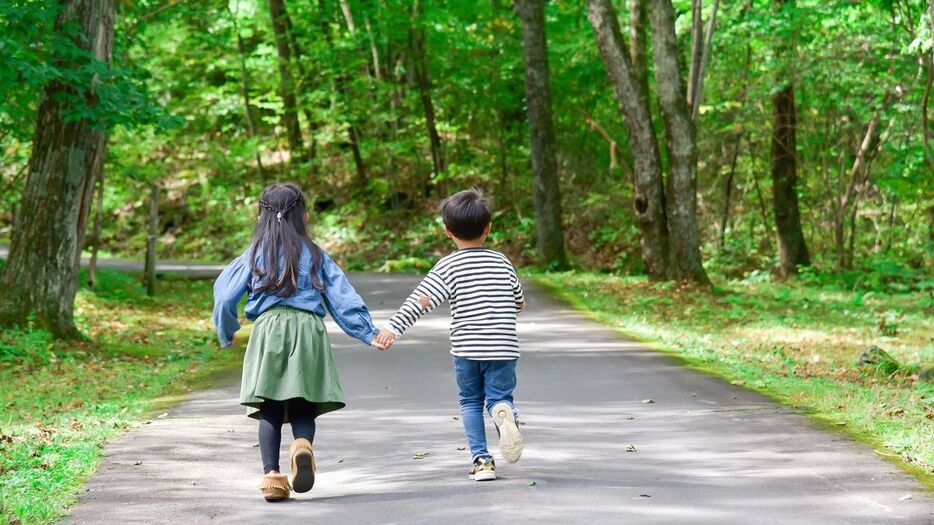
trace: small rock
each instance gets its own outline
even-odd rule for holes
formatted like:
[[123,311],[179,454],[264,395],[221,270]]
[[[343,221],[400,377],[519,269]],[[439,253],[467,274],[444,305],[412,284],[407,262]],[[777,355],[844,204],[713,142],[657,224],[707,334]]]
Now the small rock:
[[458,451],[462,451],[466,450],[466,447],[464,446],[458,446],[457,449]]
[[627,416],[626,419],[629,420],[633,420],[636,419],[632,416]]
[[528,482],[528,486],[536,486],[537,484],[537,482],[533,480],[529,480]]
[[898,501],[904,501],[912,499],[912,495],[911,494],[907,494],[898,499],[900,500]]
[[845,426],[846,424],[846,422],[844,421],[839,421],[834,423],[835,426]]
[[741,380],[735,380],[731,381],[731,384],[737,386],[741,386],[745,385],[745,381]]
[[134,462],[134,466],[138,466],[143,464],[142,460],[141,460]]
[[633,443],[632,445],[631,443],[626,446],[626,452],[636,452],[636,448]]
[[646,404],[651,404],[656,402],[652,399],[645,399],[641,401],[643,402],[641,403]]
[[430,453],[426,451],[427,452],[419,452],[414,455],[412,459],[415,460],[420,460],[426,458]]
[[344,462],[344,459],[342,458],[338,460],[337,463],[339,463],[339,464]]
[[648,494],[640,494],[639,497],[648,498],[649,498],[652,496]]

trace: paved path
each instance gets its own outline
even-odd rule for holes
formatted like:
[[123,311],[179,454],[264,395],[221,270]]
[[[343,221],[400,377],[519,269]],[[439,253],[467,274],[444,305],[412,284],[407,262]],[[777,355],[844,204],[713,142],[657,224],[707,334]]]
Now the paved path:
[[[108,447],[100,469],[71,515],[72,523],[241,523],[392,524],[526,523],[739,524],[934,524],[934,501],[914,479],[840,435],[816,430],[807,419],[748,391],[685,368],[578,315],[531,288],[529,310],[521,316],[520,332],[523,348],[517,394],[527,446],[521,462],[512,465],[500,461],[496,482],[477,483],[466,479],[467,454],[458,412],[451,360],[446,349],[446,311],[424,319],[388,353],[380,354],[345,337],[329,322],[348,407],[319,419],[315,445],[320,473],[314,489],[285,503],[264,503],[257,489],[261,473],[255,425],[237,405],[238,377],[215,389],[198,393],[151,424],[130,433]],[[354,275],[353,280],[381,321],[418,280],[413,276]],[[422,460],[412,459],[420,452],[431,453]],[[488,419],[488,436],[496,436]]]
[[[156,270],[158,275],[181,275],[194,279],[213,279],[224,269],[225,265],[221,264],[165,260],[157,262]],[[145,262],[137,260],[106,258],[98,258],[98,269],[112,269],[129,272],[143,272]],[[9,252],[9,247],[0,245],[0,258],[6,259]],[[83,256],[81,262],[82,267],[88,267],[89,257]]]

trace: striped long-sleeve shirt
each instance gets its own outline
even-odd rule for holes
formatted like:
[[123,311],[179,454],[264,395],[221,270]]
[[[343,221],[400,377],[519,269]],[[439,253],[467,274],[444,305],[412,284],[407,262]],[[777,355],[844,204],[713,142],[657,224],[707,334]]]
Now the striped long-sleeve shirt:
[[[506,360],[519,358],[519,347],[516,329],[517,315],[525,301],[522,289],[513,266],[506,256],[496,251],[483,248],[468,248],[459,250],[443,258],[437,263],[389,321],[388,330],[399,337],[423,315],[449,300],[451,313],[451,354],[460,357],[479,360]],[[424,308],[420,302],[421,297],[427,297],[429,305]]]

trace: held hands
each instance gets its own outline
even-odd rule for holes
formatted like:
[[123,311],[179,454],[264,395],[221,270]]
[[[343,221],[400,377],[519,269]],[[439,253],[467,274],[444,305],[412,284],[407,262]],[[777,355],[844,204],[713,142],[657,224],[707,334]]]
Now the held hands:
[[381,351],[385,351],[389,349],[394,344],[396,337],[393,333],[385,329],[381,329],[379,333],[373,340],[370,344]]

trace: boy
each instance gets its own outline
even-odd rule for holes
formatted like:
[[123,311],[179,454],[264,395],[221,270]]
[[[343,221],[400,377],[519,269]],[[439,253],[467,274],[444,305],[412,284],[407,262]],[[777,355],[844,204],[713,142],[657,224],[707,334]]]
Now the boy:
[[378,344],[388,347],[423,315],[449,299],[452,319],[450,329],[456,379],[458,384],[461,415],[473,462],[468,472],[470,479],[482,481],[495,479],[495,463],[487,448],[483,417],[484,407],[491,414],[499,434],[500,453],[510,463],[518,461],[522,453],[523,439],[516,422],[517,411],[513,403],[513,391],[516,385],[516,364],[519,354],[516,324],[517,313],[526,307],[523,292],[512,263],[502,254],[482,246],[491,229],[491,211],[487,201],[476,188],[454,194],[445,200],[441,208],[446,236],[454,241],[458,250],[441,259],[407,299],[376,338]]

